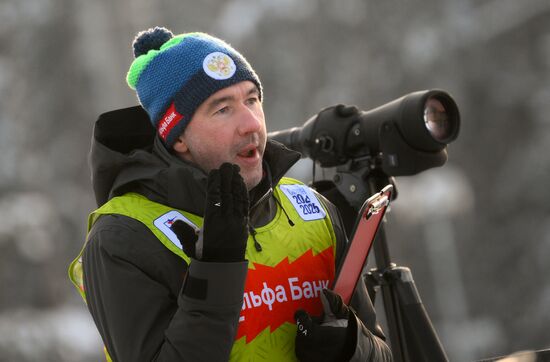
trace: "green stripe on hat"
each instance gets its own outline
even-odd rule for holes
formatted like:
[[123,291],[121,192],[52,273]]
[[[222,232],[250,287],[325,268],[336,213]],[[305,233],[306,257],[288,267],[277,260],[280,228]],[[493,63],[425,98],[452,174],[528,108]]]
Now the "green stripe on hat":
[[131,89],[135,90],[137,83],[142,72],[153,59],[160,53],[178,44],[182,41],[187,37],[192,36],[202,35],[202,33],[193,32],[195,33],[191,33],[181,34],[176,36],[172,38],[163,44],[158,50],[154,49],[149,50],[146,54],[141,55],[134,60],[127,74],[126,80],[128,85]]

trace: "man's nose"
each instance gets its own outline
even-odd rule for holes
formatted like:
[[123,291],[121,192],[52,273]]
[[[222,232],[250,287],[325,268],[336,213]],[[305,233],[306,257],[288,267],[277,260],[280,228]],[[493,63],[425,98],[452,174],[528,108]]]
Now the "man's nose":
[[255,133],[261,131],[261,120],[260,115],[256,113],[250,108],[243,105],[241,108],[241,113],[239,119],[239,123],[238,130],[239,134],[244,135],[251,133]]

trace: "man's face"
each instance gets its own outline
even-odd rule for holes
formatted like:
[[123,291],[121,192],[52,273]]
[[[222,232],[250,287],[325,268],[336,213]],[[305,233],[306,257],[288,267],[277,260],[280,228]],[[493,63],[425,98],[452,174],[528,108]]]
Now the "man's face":
[[262,160],[266,142],[266,128],[263,110],[259,97],[259,92],[255,84],[249,81],[244,81],[223,89],[213,94],[199,106],[183,134],[179,136],[173,147],[176,153],[185,160],[195,163],[207,173],[211,170],[220,167],[222,163],[227,162],[239,165],[241,174],[248,189],[249,190],[258,184],[263,177]]

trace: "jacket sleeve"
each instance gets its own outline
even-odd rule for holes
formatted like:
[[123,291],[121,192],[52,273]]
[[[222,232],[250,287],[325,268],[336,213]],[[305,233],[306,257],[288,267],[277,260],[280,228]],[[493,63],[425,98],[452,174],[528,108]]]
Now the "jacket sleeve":
[[[377,322],[376,313],[373,306],[366,287],[364,283],[357,283],[356,289],[352,297],[350,305],[353,308],[357,323],[357,342],[355,351],[350,361],[392,361],[391,351],[385,342],[385,337],[380,326]],[[317,193],[327,210],[332,222],[336,238],[337,245],[336,260],[337,268],[343,260],[343,253],[348,242],[342,218],[336,206],[323,196]]]
[[167,250],[144,225],[127,217],[114,215],[101,216],[92,229],[83,255],[84,281],[88,306],[108,352],[114,361],[201,361],[228,360],[236,332],[240,310],[242,306],[247,267],[247,262],[231,263],[208,263],[192,260],[189,267],[183,260]]

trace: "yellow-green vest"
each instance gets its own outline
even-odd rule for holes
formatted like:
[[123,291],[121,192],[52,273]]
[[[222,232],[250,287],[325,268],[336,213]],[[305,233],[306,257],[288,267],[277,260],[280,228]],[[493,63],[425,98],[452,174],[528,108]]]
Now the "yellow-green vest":
[[[333,226],[325,208],[311,190],[297,180],[283,178],[274,190],[274,195],[285,210],[278,208],[275,217],[266,225],[255,229],[255,237],[261,246],[261,251],[255,250],[253,237],[249,235],[246,256],[249,262],[243,302],[236,339],[231,352],[230,361],[248,360],[295,361],[294,342],[296,327],[293,317],[294,311],[301,308],[315,315],[320,314],[322,307],[318,297],[322,288],[331,286],[334,276],[334,258],[336,243]],[[169,228],[172,222],[181,219],[197,228],[202,227],[202,217],[153,202],[139,194],[130,193],[114,198],[90,214],[88,221],[88,232],[99,217],[106,214],[119,214],[133,218],[143,223],[171,251],[189,263],[191,259],[183,253],[179,241]],[[69,266],[69,276],[85,301],[81,253]],[[293,225],[287,221],[289,217],[292,221]]]

